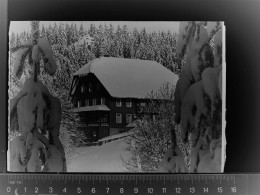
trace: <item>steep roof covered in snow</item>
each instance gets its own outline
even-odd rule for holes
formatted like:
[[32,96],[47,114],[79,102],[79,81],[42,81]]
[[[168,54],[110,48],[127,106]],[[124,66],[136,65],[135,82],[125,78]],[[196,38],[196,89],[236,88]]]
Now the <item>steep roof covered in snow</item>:
[[97,58],[87,64],[74,73],[74,76],[81,75],[85,75],[89,73],[93,73],[100,81],[104,86],[111,96],[125,98],[129,97],[136,98],[144,98],[152,91],[157,91],[163,84],[168,83],[175,86],[178,79],[178,76],[160,64],[154,61],[143,60],[135,59],[115,58],[111,57],[100,57],[102,58]]

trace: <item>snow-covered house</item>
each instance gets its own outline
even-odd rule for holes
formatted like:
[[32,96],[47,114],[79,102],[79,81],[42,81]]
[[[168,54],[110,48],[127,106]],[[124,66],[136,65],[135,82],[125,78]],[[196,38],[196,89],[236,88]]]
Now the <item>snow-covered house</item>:
[[111,135],[119,133],[127,129],[135,118],[140,106],[145,106],[147,95],[153,91],[157,91],[163,84],[168,83],[175,85],[179,77],[160,64],[154,61],[132,59],[128,59],[108,57],[100,57],[102,58],[97,58],[87,64],[74,73],[70,91],[70,96],[74,107],[73,111],[79,113],[80,119],[80,124],[77,124],[78,128],[84,128],[87,134],[95,140]]

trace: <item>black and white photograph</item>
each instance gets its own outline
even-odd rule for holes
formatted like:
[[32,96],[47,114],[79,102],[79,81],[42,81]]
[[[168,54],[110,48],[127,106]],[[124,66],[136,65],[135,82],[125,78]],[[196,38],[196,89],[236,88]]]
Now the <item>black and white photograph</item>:
[[8,137],[7,170],[11,172],[39,172],[122,173],[223,173],[226,157],[225,152],[226,143],[225,134],[225,77],[226,73],[225,50],[225,24],[221,21],[11,21],[9,29],[9,47],[8,62],[9,66],[8,83]]

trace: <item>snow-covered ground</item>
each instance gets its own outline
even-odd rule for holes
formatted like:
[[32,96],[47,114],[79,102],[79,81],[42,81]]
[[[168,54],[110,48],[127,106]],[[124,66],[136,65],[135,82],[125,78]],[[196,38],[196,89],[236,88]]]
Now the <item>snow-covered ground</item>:
[[67,171],[70,172],[128,172],[123,165],[122,159],[126,160],[130,158],[130,152],[126,149],[129,147],[126,142],[127,138],[123,138],[118,140],[103,144],[103,145],[99,146],[83,147],[75,149],[72,154],[67,157]]

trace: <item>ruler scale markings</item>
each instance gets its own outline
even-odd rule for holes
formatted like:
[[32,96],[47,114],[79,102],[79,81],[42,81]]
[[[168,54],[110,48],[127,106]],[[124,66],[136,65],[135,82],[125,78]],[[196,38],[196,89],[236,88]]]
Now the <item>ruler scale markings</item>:
[[[110,188],[110,194],[117,189],[117,184],[120,184],[120,189],[125,190],[124,194],[129,192],[126,191],[132,188],[127,186],[134,186],[131,192],[135,192],[139,189],[139,194],[148,194],[152,193],[156,194],[160,193],[167,194],[172,187],[174,191],[178,194],[176,190],[182,190],[179,192],[184,193],[197,194],[201,192],[201,191],[207,194],[211,194],[213,192],[225,194],[230,192],[235,195],[242,195],[247,194],[248,186],[248,175],[244,174],[236,175],[225,175],[215,174],[217,175],[204,174],[200,175],[186,174],[175,175],[171,174],[149,175],[145,174],[133,175],[124,175],[120,174],[114,175],[85,175],[55,174],[38,174],[40,175],[32,174],[6,174],[5,177],[7,182],[0,182],[0,193],[2,185],[8,185],[3,189],[7,189],[14,193],[14,189],[25,190],[30,194],[35,191],[39,187],[40,193],[44,195],[50,194],[54,195],[61,192],[57,192],[63,189],[60,184],[69,183],[73,186],[70,190],[74,191],[80,188],[80,186],[74,186],[80,184],[82,179],[92,178],[93,185],[93,189],[101,189],[101,191],[95,191],[95,193],[101,193],[103,188],[106,190],[106,187]],[[143,180],[143,185],[137,185],[138,178]],[[110,186],[109,178],[113,179],[112,186]],[[178,181],[173,185],[170,182],[171,180]],[[51,188],[54,190],[51,194],[49,190]],[[48,191],[43,193],[46,186]],[[135,185],[130,181],[135,180]],[[0,176],[1,180],[4,176]],[[99,182],[95,184],[95,180]],[[128,182],[124,181],[128,179]],[[40,187],[38,185],[39,182]]]

